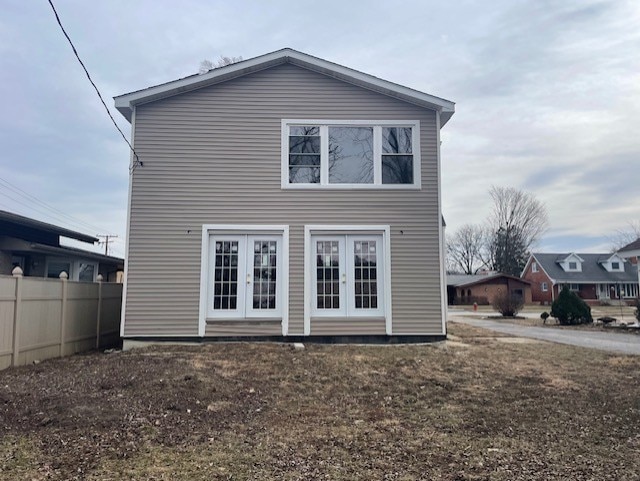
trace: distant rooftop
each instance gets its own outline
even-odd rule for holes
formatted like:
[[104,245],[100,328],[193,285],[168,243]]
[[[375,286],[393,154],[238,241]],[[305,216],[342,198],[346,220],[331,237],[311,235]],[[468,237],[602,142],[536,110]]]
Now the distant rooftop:
[[65,237],[92,244],[97,243],[99,239],[85,234],[33,219],[9,212],[0,210],[0,234],[13,235],[16,228],[25,228],[33,231]]
[[618,252],[624,253],[624,252],[640,250],[640,238],[639,238],[634,241],[628,244],[617,251]]

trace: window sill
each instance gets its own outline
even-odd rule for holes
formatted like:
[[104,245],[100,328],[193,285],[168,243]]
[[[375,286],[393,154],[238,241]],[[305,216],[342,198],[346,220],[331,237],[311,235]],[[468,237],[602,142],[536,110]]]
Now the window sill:
[[421,186],[413,184],[333,184],[329,185],[319,184],[283,184],[281,187],[282,190],[360,190],[422,190]]
[[386,318],[383,316],[367,316],[365,315],[363,316],[311,316],[310,321],[337,321],[341,322],[358,321],[374,321],[385,322]]
[[282,323],[282,317],[272,318],[261,317],[259,318],[206,318],[206,325],[224,323],[236,323],[240,322],[261,323]]

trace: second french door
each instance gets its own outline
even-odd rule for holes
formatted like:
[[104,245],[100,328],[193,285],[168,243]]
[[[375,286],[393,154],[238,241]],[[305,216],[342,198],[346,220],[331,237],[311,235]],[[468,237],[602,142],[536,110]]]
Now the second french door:
[[312,279],[312,315],[318,317],[377,317],[384,316],[384,295],[383,244],[381,235],[313,235],[311,244],[313,250]]

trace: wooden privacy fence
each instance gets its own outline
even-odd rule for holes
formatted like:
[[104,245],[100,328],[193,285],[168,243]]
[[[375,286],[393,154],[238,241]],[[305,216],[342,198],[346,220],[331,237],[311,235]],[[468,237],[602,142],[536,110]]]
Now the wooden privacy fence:
[[118,342],[122,291],[122,284],[97,282],[91,283],[68,281],[62,273],[60,279],[50,279],[23,277],[19,271],[13,276],[0,276],[0,369],[28,364],[34,361],[64,356],[96,348],[113,346]]

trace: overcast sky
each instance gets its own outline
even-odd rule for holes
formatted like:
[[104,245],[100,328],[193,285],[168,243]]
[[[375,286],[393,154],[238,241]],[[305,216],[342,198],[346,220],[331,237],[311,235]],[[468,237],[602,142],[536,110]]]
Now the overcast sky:
[[[289,1],[185,1],[177,2],[111,0],[103,2],[56,0],[55,5],[68,32],[110,107],[114,96],[195,73],[201,61],[225,55],[248,58],[289,47],[456,102],[456,113],[442,131],[442,165],[444,212],[450,231],[465,223],[483,221],[489,213],[490,201],[487,191],[492,184],[529,190],[548,206],[550,228],[538,249],[550,251],[593,251],[607,248],[609,234],[640,218],[640,1],[616,1],[368,2],[327,0],[302,4]],[[47,1],[3,0],[0,21],[0,101],[4,111],[0,119],[0,208],[90,233],[112,233],[120,236],[111,253],[124,256],[129,150],[108,118],[59,29]],[[59,210],[55,212],[8,187],[5,181]],[[131,126],[113,108],[115,118],[128,136]]]

